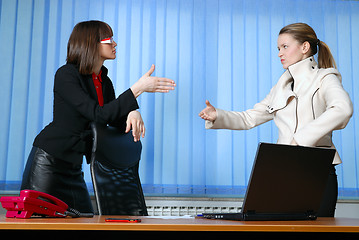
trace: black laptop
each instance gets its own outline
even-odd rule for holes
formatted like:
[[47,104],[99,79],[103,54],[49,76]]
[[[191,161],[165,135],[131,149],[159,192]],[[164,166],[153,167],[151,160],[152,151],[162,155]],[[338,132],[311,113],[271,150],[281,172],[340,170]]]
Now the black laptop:
[[258,147],[249,182],[240,213],[203,213],[203,218],[235,220],[245,221],[250,220],[260,221],[287,220],[316,220],[323,193],[325,189],[330,169],[335,153],[335,149],[297,146],[265,143],[260,143]]

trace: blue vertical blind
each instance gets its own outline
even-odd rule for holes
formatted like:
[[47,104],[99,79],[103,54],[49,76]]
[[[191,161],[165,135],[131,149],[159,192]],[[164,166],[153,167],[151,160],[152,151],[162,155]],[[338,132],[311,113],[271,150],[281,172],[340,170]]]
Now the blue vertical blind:
[[[52,120],[53,88],[53,79],[56,69],[65,63],[67,42],[73,27],[78,22],[93,19],[102,20],[110,24],[114,32],[114,38],[117,43],[117,60],[105,62],[118,95],[127,89],[149,69],[152,63],[156,65],[155,75],[174,79],[178,86],[175,91],[167,94],[156,94],[146,93],[139,97],[140,110],[146,125],[146,137],[142,140],[143,146],[140,174],[145,194],[205,196],[243,196],[248,180],[258,142],[277,142],[277,129],[272,122],[248,131],[205,130],[203,121],[198,116],[207,99],[215,106],[223,109],[240,111],[250,108],[267,94],[283,72],[277,53],[277,38],[279,30],[285,25],[296,22],[306,22],[314,28],[319,38],[330,46],[343,78],[343,85],[350,95],[354,105],[354,116],[345,129],[334,133],[334,141],[343,160],[337,168],[339,182],[340,198],[359,198],[358,134],[358,112],[359,82],[355,80],[359,73],[359,1],[321,0],[166,0],[0,0],[0,63],[1,81],[0,94],[1,98],[0,111],[0,191],[18,190],[23,171],[34,137]],[[88,166],[84,165],[87,181],[92,185],[88,172]]]

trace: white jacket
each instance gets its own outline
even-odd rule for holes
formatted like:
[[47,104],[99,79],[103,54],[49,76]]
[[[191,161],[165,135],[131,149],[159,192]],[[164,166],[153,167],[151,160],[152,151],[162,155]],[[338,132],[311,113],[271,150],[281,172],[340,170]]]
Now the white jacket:
[[[216,108],[218,116],[214,122],[206,121],[206,129],[225,129],[244,130],[252,128],[273,119],[279,131],[277,144],[290,144],[293,139],[301,146],[334,147],[332,140],[332,130],[344,129],[352,115],[353,111],[352,103],[349,96],[342,86],[340,73],[335,68],[320,69],[312,56],[290,66],[284,73],[265,99],[258,103],[251,109],[243,112],[227,111]],[[337,153],[332,164],[338,164],[342,161]],[[294,81],[294,89],[291,88]]]

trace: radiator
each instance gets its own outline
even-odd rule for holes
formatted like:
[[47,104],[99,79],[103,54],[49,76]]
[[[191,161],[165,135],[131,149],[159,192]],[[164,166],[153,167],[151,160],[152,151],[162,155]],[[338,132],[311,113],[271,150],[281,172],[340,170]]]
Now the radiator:
[[188,215],[195,216],[204,213],[235,213],[240,211],[242,204],[242,199],[222,199],[224,200],[216,199],[209,199],[175,198],[153,198],[149,197],[151,198],[146,198],[146,203],[149,216],[181,216]]

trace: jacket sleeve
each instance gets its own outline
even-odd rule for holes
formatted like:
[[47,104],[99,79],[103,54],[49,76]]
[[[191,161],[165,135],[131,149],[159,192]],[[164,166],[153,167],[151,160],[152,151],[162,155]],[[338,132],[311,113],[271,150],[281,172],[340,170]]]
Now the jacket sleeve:
[[320,116],[316,116],[315,120],[309,123],[304,127],[299,130],[294,134],[294,138],[296,142],[300,145],[307,146],[315,146],[318,141],[326,135],[330,133],[334,130],[342,129],[346,126],[350,119],[353,113],[353,108],[352,103],[348,94],[344,89],[340,81],[336,75],[332,74],[326,76],[323,80],[322,86],[319,90],[318,94],[321,94],[321,98],[324,100],[326,107],[324,112]]
[[241,112],[231,111],[227,111],[220,109],[216,108],[217,114],[217,119],[213,122],[206,120],[205,125],[206,129],[220,129],[243,130],[247,130],[257,126],[273,119],[273,114],[270,114],[267,110],[268,103],[270,98],[270,93],[265,99],[258,103],[254,105],[253,109],[251,109]]
[[130,89],[129,89],[113,100],[107,103],[101,108],[94,99],[86,92],[82,83],[81,82],[81,76],[74,67],[65,67],[67,68],[62,68],[56,73],[54,91],[63,98],[63,101],[67,103],[88,120],[105,124],[120,121],[131,111],[139,108],[135,97]]

